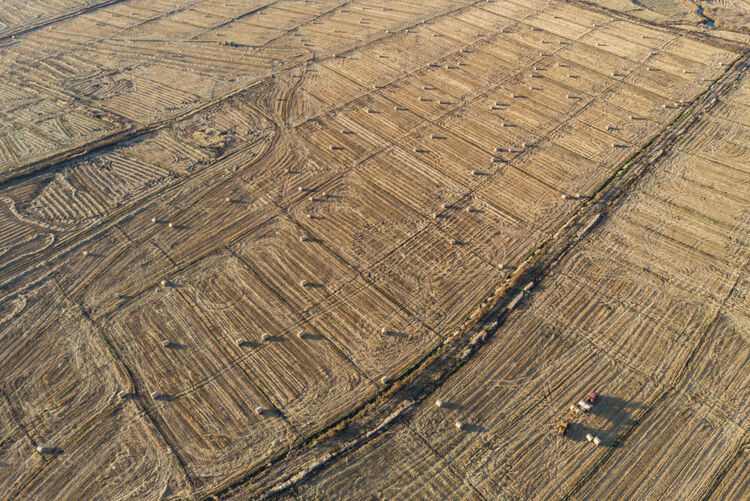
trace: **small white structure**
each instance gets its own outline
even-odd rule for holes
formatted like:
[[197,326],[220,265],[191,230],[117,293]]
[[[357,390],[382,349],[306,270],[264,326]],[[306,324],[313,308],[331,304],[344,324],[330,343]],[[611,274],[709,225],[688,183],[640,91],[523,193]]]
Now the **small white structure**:
[[388,329],[386,327],[382,327],[381,329],[381,333],[384,335],[387,335],[388,333]]
[[229,203],[231,202],[231,198],[227,197],[226,196],[225,200],[228,204]]
[[473,208],[471,207],[466,207],[466,209],[465,209],[467,213],[471,213],[473,212]]
[[154,399],[157,399],[161,397],[160,393],[156,392],[158,391],[154,391],[151,393],[151,397]]
[[299,330],[297,333],[298,338],[303,339],[305,334],[303,330]]
[[174,224],[170,222],[169,224],[168,222],[168,227],[170,228],[174,228]]
[[458,419],[455,423],[455,427],[459,430],[462,430],[464,426],[463,422],[459,420]]
[[244,341],[243,339],[242,339],[237,339],[236,342],[237,346],[241,347],[242,345],[243,347]]
[[262,415],[264,411],[263,407],[259,406],[257,407],[256,407],[255,411],[257,415]]
[[601,439],[598,437],[594,437],[593,440],[594,445],[599,446],[601,443]]
[[39,445],[36,447],[36,451],[40,454],[47,454],[51,453],[51,448],[46,447],[41,445]]
[[381,382],[384,384],[388,384],[390,382],[390,378],[389,380],[388,376],[382,376],[381,378]]
[[168,347],[170,346],[170,342],[167,340],[163,340],[162,343],[163,347]]
[[459,242],[455,239],[450,239],[449,241],[450,245],[457,245],[458,243]]
[[306,217],[309,219],[312,219],[313,217],[313,215],[308,213],[307,215],[306,213]]
[[152,217],[151,220],[152,223],[157,223],[157,219],[154,217]]
[[435,403],[436,407],[441,408],[443,407],[443,403],[442,400],[438,399]]
[[305,191],[304,190],[301,186],[299,188],[298,186],[298,191],[301,192]]
[[587,433],[586,436],[587,441],[591,442],[594,438],[594,437],[591,433]]
[[121,399],[124,399],[127,395],[127,393],[123,390],[122,390],[118,393],[118,397]]
[[476,170],[472,170],[471,173],[473,175],[477,175],[480,173]]
[[84,257],[88,255],[88,251],[84,250],[83,249],[82,254]]
[[441,206],[443,209],[447,209],[448,208],[448,204],[446,203],[442,203]]
[[270,339],[270,335],[267,333],[263,333],[261,337],[263,341],[268,341]]
[[300,285],[302,287],[306,287],[308,286],[308,282],[305,280],[301,280]]
[[160,283],[162,287],[167,287],[168,283],[168,281],[163,279]]
[[119,299],[121,298],[121,294],[119,293],[114,293],[113,296],[115,299]]
[[300,239],[301,242],[305,242],[309,240],[310,239],[306,236],[301,236]]
[[434,212],[432,215],[433,219],[437,219],[439,217],[438,213]]

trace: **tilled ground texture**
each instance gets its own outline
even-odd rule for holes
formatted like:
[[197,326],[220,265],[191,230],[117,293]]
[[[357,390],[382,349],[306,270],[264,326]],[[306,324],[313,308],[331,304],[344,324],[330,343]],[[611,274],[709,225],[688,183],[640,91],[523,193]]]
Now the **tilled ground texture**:
[[[739,31],[729,39],[588,5],[554,0],[401,2],[63,0],[0,4],[0,391],[0,485],[11,499],[113,499],[290,496],[314,498],[639,498],[744,497],[747,493],[747,414],[750,198],[747,41]],[[554,434],[568,407],[592,388],[602,392],[593,412],[572,423],[565,438]],[[586,441],[587,432],[602,438],[598,448]]]

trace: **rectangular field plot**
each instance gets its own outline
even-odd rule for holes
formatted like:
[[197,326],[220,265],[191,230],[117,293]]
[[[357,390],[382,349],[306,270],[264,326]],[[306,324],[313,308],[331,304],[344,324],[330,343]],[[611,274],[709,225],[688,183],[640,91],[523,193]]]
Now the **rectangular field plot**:
[[589,33],[593,30],[593,25],[585,26],[577,22],[569,20],[549,12],[541,12],[524,20],[524,23],[556,35],[563,38],[567,41],[576,40]]
[[425,216],[409,207],[359,172],[344,173],[340,178],[320,187],[313,195],[314,201],[305,200],[290,207],[290,215],[302,228],[304,234],[333,250],[355,269],[364,270],[426,226]]
[[343,76],[361,86],[367,89],[372,89],[377,86],[382,86],[397,78],[404,71],[401,69],[388,64],[385,58],[372,57],[372,54],[361,53],[360,50],[346,55],[346,57],[336,58],[324,61],[321,65],[331,71]]
[[[607,243],[607,250],[611,255],[627,262],[636,269],[645,269],[649,275],[668,280],[670,284],[677,285],[683,290],[696,294],[704,301],[715,304],[721,302],[731,289],[737,275],[736,268],[720,257],[727,249],[728,236],[723,234],[718,230],[706,235],[706,241],[697,242],[695,234],[690,234],[703,223],[700,219],[690,225],[689,214],[682,214],[678,211],[671,212],[669,204],[658,204],[662,207],[653,208],[657,215],[651,214],[648,219],[638,219],[637,214],[645,214],[644,207],[633,204],[627,207],[634,215],[624,214],[612,220],[602,230],[602,239]],[[685,218],[686,227],[683,231],[678,222],[681,217]],[[703,249],[713,247],[713,254]]]
[[[386,87],[379,92],[383,98],[394,103],[400,107],[411,111],[425,119],[433,119],[443,115],[458,104],[459,97],[449,94],[440,88],[429,84],[417,77],[411,77]],[[442,68],[441,71],[449,71]]]
[[[60,285],[70,299],[87,307],[99,306],[103,312],[135,297],[147,288],[156,287],[166,271],[171,268],[169,261],[158,248],[150,244],[131,246],[121,233],[113,230],[89,242],[82,249],[78,248],[61,268]],[[119,294],[119,299],[113,296]],[[87,254],[83,255],[84,249]]]
[[398,299],[391,296],[388,291],[363,279],[358,278],[348,284],[334,296],[311,311],[301,329],[310,333],[310,340],[324,340],[332,345],[326,349],[333,348],[347,359],[363,374],[373,382],[381,385],[381,377],[396,378],[404,370],[421,358],[440,341],[438,337],[428,326],[423,325],[421,315],[412,315],[403,311],[403,306],[397,303]]
[[529,233],[528,241],[532,242],[541,237],[541,233],[550,231],[557,226],[566,215],[571,201],[562,200],[560,192],[544,184],[531,176],[512,166],[508,166],[501,174],[492,177],[490,182],[475,193],[484,200],[491,204]]
[[284,218],[279,218],[270,221],[231,247],[231,251],[248,267],[249,274],[258,282],[252,285],[259,290],[265,290],[276,295],[284,302],[300,314],[329,296],[355,277],[357,272],[319,242],[313,241],[301,241],[303,234],[300,228]]
[[570,195],[589,195],[610,173],[609,169],[593,162],[579,153],[551,142],[542,141],[520,158],[513,161],[513,167],[525,173],[541,182],[558,190],[563,194]]
[[[533,143],[539,139],[539,134],[525,128],[521,125],[513,122],[510,118],[504,119],[502,110],[481,110],[476,107],[451,114],[439,122],[443,127],[471,144],[487,153],[486,158],[467,164],[465,159],[460,162],[468,168],[479,165],[481,169],[492,160],[492,156],[498,146],[503,150],[510,146],[520,147],[522,143]],[[540,129],[544,126],[540,123],[535,128]]]
[[638,63],[621,57],[607,51],[607,45],[602,42],[597,42],[591,41],[587,38],[584,38],[568,45],[560,53],[558,57],[563,64],[572,63],[580,67],[584,67],[590,70],[598,73],[607,78],[622,78],[618,75],[625,75],[631,72],[638,67]]
[[316,65],[312,67],[312,71],[308,70],[303,73],[304,77],[299,87],[305,92],[322,101],[328,106],[337,105],[341,105],[367,92],[364,87],[356,83],[347,77],[331,70],[322,65]]
[[363,177],[379,187],[400,202],[426,217],[432,217],[432,213],[439,210],[442,203],[449,204],[463,196],[466,191],[466,187],[453,181],[439,171],[433,168],[426,154],[420,153],[410,153],[398,147],[385,151],[372,158],[359,167],[357,172]]
[[99,100],[99,104],[105,109],[124,116],[129,119],[140,123],[144,123],[176,113],[188,104],[194,104],[199,100],[198,96],[172,88],[165,84],[148,79],[133,73],[122,73],[122,77],[131,81],[135,92],[128,92],[110,97],[105,97]]
[[621,37],[612,27],[612,23],[608,25],[591,32],[584,38],[580,39],[579,42],[591,45],[602,51],[613,54],[618,57],[634,62],[642,63],[649,57],[651,52],[654,47],[650,40],[642,39],[637,43]]
[[[140,416],[129,411],[127,404],[116,397],[120,390],[130,391],[129,382],[117,365],[93,326],[76,309],[63,316],[52,307],[63,299],[49,284],[36,289],[25,297],[3,303],[0,307],[4,313],[0,318],[0,368],[4,376],[0,412],[3,446],[0,458],[14,469],[3,485],[13,497],[50,498],[55,496],[88,497],[108,492],[144,492],[149,489],[163,489],[169,481],[176,492],[185,487],[174,460],[159,447]],[[42,461],[34,449],[36,445],[54,448],[65,459],[61,461]],[[102,475],[98,467],[103,462],[117,466],[112,474]]]
[[[194,303],[183,298],[183,294],[190,294],[190,287],[183,289],[181,284],[175,283],[172,287],[147,292],[130,304],[109,315],[104,326],[107,336],[131,371],[137,386],[145,395],[156,390],[168,399],[177,398],[214,379],[218,374],[229,370],[237,357],[238,349],[230,335],[224,332],[209,330],[202,320],[201,312],[196,310]],[[163,346],[163,341],[167,341],[167,346]]]
[[254,23],[252,19],[246,21],[245,19],[233,21],[214,30],[209,31],[201,35],[198,39],[218,43],[225,41],[233,41],[240,46],[260,47],[286,33],[286,31],[281,29],[261,26]]
[[605,75],[599,72],[565,59],[565,53],[561,53],[561,57],[555,57],[556,63],[550,65],[540,74],[543,78],[537,82],[543,87],[547,79],[557,83],[559,85],[571,89],[566,93],[582,97],[597,95],[609,88],[613,84],[613,79],[611,75]]
[[[33,499],[90,499],[98,497],[116,498],[124,495],[136,498],[148,497],[155,492],[170,492],[179,497],[190,497],[191,487],[183,469],[151,423],[147,423],[139,412],[124,408],[121,412],[103,414],[89,421],[76,432],[68,435],[55,444],[59,454],[55,459],[42,460],[31,446],[25,452],[25,461],[34,465],[27,474],[14,479],[17,483],[10,496]],[[107,471],[102,471],[102,465],[107,465]],[[120,414],[116,419],[112,414]]]
[[372,272],[374,282],[384,293],[406,309],[409,315],[422,319],[423,323],[439,333],[463,318],[476,305],[493,290],[501,272],[496,267],[482,261],[462,245],[451,245],[449,240],[454,237],[438,231],[426,230],[394,251],[374,268]]
[[605,106],[612,104],[631,113],[633,117],[631,120],[639,120],[647,119],[662,124],[666,124],[668,117],[674,113],[674,109],[665,109],[664,105],[675,105],[673,101],[649,92],[627,82],[622,82],[621,84],[602,96],[599,102]]
[[[458,119],[451,117],[450,121],[446,120],[443,127],[430,124],[414,130],[410,136],[406,137],[400,142],[399,149],[405,154],[428,166],[430,170],[437,172],[449,179],[457,186],[475,186],[482,182],[485,176],[497,170],[500,165],[492,162],[493,155],[486,153],[472,141],[461,134],[464,130],[458,130],[454,125]],[[491,147],[487,147],[487,151],[491,151]]]
[[[560,119],[586,104],[587,100],[583,99],[581,94],[574,92],[572,88],[551,79],[544,78],[545,68],[554,63],[550,61],[546,60],[535,66],[536,70],[518,79],[504,83],[500,88],[494,90],[487,94],[488,101],[480,100],[493,114],[509,113],[513,107],[517,108],[516,114],[523,114],[528,110],[532,110],[532,117],[542,114]],[[542,76],[542,80],[535,76]]]
[[[360,496],[364,492],[372,493],[376,492],[385,499],[405,498],[422,499],[445,499],[452,498],[476,501],[482,499],[469,484],[462,479],[448,463],[433,452],[429,448],[420,438],[412,434],[408,428],[401,428],[396,431],[381,435],[348,456],[346,461],[337,462],[323,475],[318,475],[291,494],[284,495],[283,499],[329,499],[335,497],[354,499]],[[393,465],[401,465],[397,473]],[[385,449],[389,454],[382,454]]]
[[345,115],[341,121],[333,114],[322,119],[307,122],[296,129],[296,135],[307,143],[312,158],[322,164],[345,169],[352,167],[359,161],[370,156],[377,150],[381,149],[387,145],[386,141],[382,139],[378,135],[369,133],[367,129],[359,126],[356,122],[347,120]]
[[600,472],[593,481],[586,482],[580,493],[582,497],[599,498],[603,496],[632,499],[652,496],[675,499],[691,497],[700,492],[710,492],[712,479],[734,452],[742,439],[742,430],[731,422],[723,421],[710,413],[705,407],[682,396],[674,396],[660,402],[636,429],[636,433],[615,450],[612,456],[599,468]]
[[[527,318],[522,314],[498,331],[487,346],[459,372],[418,408],[409,427],[465,478],[485,495],[518,499],[549,498],[573,484],[578,474],[585,471],[606,455],[643,411],[654,390],[644,377],[622,365],[612,361],[610,357],[589,345],[558,336],[554,330]],[[601,395],[592,413],[572,419],[565,439],[556,435],[556,427],[571,405],[592,390],[597,390]],[[601,438],[604,446],[594,451],[584,436],[590,432]],[[461,421],[464,429],[456,430],[455,421]],[[444,403],[440,408],[434,404],[438,398]]]
[[[251,377],[235,359],[236,347],[225,341],[228,336],[208,330],[197,311],[181,295],[181,285],[148,293],[128,307],[120,309],[110,317],[104,327],[110,342],[117,346],[124,363],[128,366],[142,397],[171,443],[175,444],[190,470],[200,477],[211,477],[211,468],[219,464],[232,469],[261,459],[282,443],[287,443],[293,439],[293,431],[279,416],[256,415],[256,406],[271,409],[273,405]],[[163,340],[170,342],[168,346],[161,345]],[[156,391],[159,395],[154,398],[150,393]]]
[[41,286],[26,297],[5,300],[1,306],[0,327],[0,368],[8,385],[2,389],[14,408],[18,422],[31,430],[31,439],[38,443],[55,443],[89,420],[105,411],[118,391],[127,388],[127,381],[117,371],[112,359],[91,324],[79,313],[62,316],[53,314],[53,306],[62,300],[62,296],[50,286]]
[[659,123],[646,120],[634,120],[630,118],[632,114],[627,110],[611,104],[605,104],[595,101],[575,116],[575,122],[587,125],[598,132],[601,136],[611,138],[611,142],[618,142],[624,144],[642,144],[658,133],[663,126]]
[[[620,258],[618,268],[610,258],[599,258],[580,252],[563,263],[557,275],[541,284],[542,290],[535,303],[533,316],[566,335],[581,337],[660,381],[672,373],[677,361],[687,357],[701,330],[707,327],[716,311],[716,306],[702,304],[687,294],[668,294],[663,291],[658,278],[639,276],[634,267]],[[670,358],[664,358],[663,353],[670,353]]]
[[421,116],[414,112],[399,106],[381,96],[376,92],[356,100],[343,109],[339,110],[335,116],[347,135],[363,135],[368,138],[373,134],[381,140],[371,139],[367,141],[373,144],[394,143],[399,143],[401,138],[413,132],[424,120]]
[[618,139],[614,136],[608,134],[581,122],[571,121],[554,133],[551,139],[553,143],[569,150],[575,151],[592,161],[601,165],[615,166],[628,157],[635,151],[635,145]]
[[[714,413],[741,426],[745,426],[750,416],[750,342],[747,335],[750,330],[750,311],[742,311],[739,307],[730,306],[721,312],[707,334],[707,338],[695,356],[693,364],[689,369],[681,390],[699,400]],[[750,290],[750,284],[745,280],[742,292],[736,291],[730,301],[746,301]]]
[[[239,473],[249,467],[267,460],[269,456],[288,446],[297,437],[293,428],[278,410],[266,399],[266,395],[251,382],[249,374],[237,367],[231,367],[208,380],[203,384],[187,389],[177,397],[159,400],[150,405],[150,411],[166,437],[175,444],[175,448],[186,463],[186,469],[194,476],[205,483],[215,483],[217,467],[231,475]],[[263,408],[262,414],[255,413],[258,406]]]
[[537,92],[544,92],[543,88],[532,85],[525,86],[520,85],[509,85],[491,93],[486,97],[481,98],[470,105],[469,109],[481,110],[500,119],[500,127],[505,128],[519,126],[533,137],[540,137],[555,127],[564,117],[556,110],[533,100]]
[[513,217],[479,196],[469,195],[453,203],[446,208],[439,211],[435,222],[444,234],[456,240],[486,262],[499,267],[516,264],[534,244],[534,237],[538,237],[538,233],[531,233]]

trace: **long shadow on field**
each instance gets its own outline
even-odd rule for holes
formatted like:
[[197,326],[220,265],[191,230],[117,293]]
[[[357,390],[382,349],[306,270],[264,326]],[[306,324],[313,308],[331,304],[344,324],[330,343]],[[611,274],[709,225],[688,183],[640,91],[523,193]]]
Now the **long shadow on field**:
[[467,432],[474,433],[483,433],[487,431],[487,430],[484,426],[469,423],[465,423],[462,428],[462,430]]
[[267,339],[268,342],[285,342],[288,340],[287,339],[281,336],[269,336]]
[[442,403],[441,407],[446,409],[453,410],[459,410],[463,407],[459,404],[451,402],[442,402]]
[[316,334],[304,333],[301,337],[301,339],[308,340],[320,340],[324,339],[322,335]]
[[179,397],[174,395],[160,393],[158,396],[154,397],[149,397],[156,401],[165,402],[172,402],[178,400]]
[[[567,435],[569,439],[576,441],[587,441],[586,435],[590,434],[602,440],[600,447],[617,447],[622,439],[622,433],[630,429],[634,421],[632,415],[634,411],[642,407],[642,402],[622,399],[614,396],[600,395],[597,399],[592,410],[588,414],[577,417],[575,421],[570,423]],[[607,422],[601,425],[602,418]],[[595,422],[599,426],[592,426]]]
[[398,338],[407,338],[408,336],[408,334],[402,332],[394,331],[389,330],[387,334],[387,335]]

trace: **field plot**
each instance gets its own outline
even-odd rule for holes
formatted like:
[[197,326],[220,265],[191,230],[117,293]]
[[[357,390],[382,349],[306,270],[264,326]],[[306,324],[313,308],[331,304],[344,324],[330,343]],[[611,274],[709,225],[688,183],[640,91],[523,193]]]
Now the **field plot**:
[[[0,5],[0,372],[0,484],[10,498],[175,499],[230,496],[280,468],[290,472],[319,447],[331,451],[370,425],[359,418],[387,411],[414,376],[463,348],[457,332],[504,285],[561,242],[572,244],[515,308],[493,338],[383,434],[357,446],[293,488],[290,494],[313,498],[405,497],[540,498],[707,494],[712,481],[725,493],[745,490],[726,484],[748,468],[741,445],[748,414],[749,251],[747,84],[721,96],[702,117],[690,107],[716,79],[743,72],[738,45],[710,31],[639,21],[599,7],[555,0],[468,2],[451,1],[169,0],[10,2]],[[595,203],[603,185],[631,172],[622,163],[666,128],[689,127],[587,234],[568,239],[561,227]],[[553,433],[569,406],[592,388],[603,392],[594,412],[572,423],[565,439]],[[603,439],[597,449],[584,438],[590,431]]]
[[[375,388],[346,357],[337,350],[335,344],[310,331],[309,324],[294,310],[274,296],[261,296],[254,287],[245,265],[235,258],[219,259],[207,259],[188,275],[177,278],[181,287],[185,287],[188,300],[198,308],[209,324],[227,344],[236,344],[236,338],[243,341],[234,352],[239,362],[273,401],[274,405],[293,425],[299,433],[309,433],[340,416],[354,402],[368,397]],[[217,275],[214,267],[219,264],[225,272]],[[261,334],[269,334],[265,341]]]
[[[2,369],[5,378],[2,386],[4,418],[12,417],[3,423],[3,429],[11,430],[18,426],[24,432],[8,435],[8,458],[23,468],[13,477],[0,476],[11,497],[87,496],[107,492],[116,495],[139,496],[153,489],[164,490],[169,483],[176,492],[183,481],[173,461],[156,447],[148,427],[139,417],[116,402],[119,390],[128,391],[128,384],[93,327],[77,309],[70,309],[63,315],[57,314],[54,306],[64,304],[61,296],[53,287],[45,286],[35,290],[25,297],[11,318],[0,319],[3,356]],[[29,454],[17,455],[23,449],[33,450],[38,445],[55,448],[70,460],[63,462],[44,460]],[[104,476],[98,466],[104,462],[113,466]],[[101,484],[94,488],[92,481]],[[119,414],[122,419],[113,419]]]
[[[395,434],[388,434],[380,436],[356,452],[345,462],[338,463],[329,470],[325,476],[283,497],[283,499],[322,499],[334,495],[348,499],[355,499],[365,492],[373,496],[391,499],[395,497],[412,497],[418,499],[458,498],[472,500],[482,499],[470,485],[443,459],[432,451],[418,437],[406,432]],[[400,474],[394,477],[392,468],[393,464],[403,465]],[[385,447],[390,451],[387,455],[382,454]]]
[[[483,496],[519,499],[573,497],[605,499],[640,498],[743,497],[748,487],[742,476],[746,471],[747,382],[750,372],[747,334],[750,323],[747,236],[750,232],[746,188],[750,173],[738,165],[748,157],[743,138],[749,128],[734,121],[714,118],[742,112],[747,83],[726,95],[722,104],[680,139],[673,151],[658,161],[634,189],[536,285],[480,352],[412,411],[410,417],[294,490],[295,497],[327,497],[354,484],[378,493],[413,492],[417,485],[468,485]],[[592,389],[600,393],[591,413],[571,419],[566,436],[556,435],[556,428],[572,404]],[[587,433],[600,438],[602,446],[590,445]],[[411,468],[429,456],[432,467]],[[403,458],[388,467],[383,458]],[[378,471],[374,478],[361,473]],[[724,151],[731,163],[723,163]]]
[[[269,450],[274,442],[287,443],[293,438],[293,431],[280,416],[272,415],[272,404],[244,370],[235,364],[237,345],[226,337],[201,328],[201,318],[181,296],[179,288],[147,293],[112,316],[104,327],[113,345],[117,346],[123,361],[130,368],[136,388],[140,388],[146,398],[151,391],[159,394],[147,404],[174,448],[178,447],[190,471],[199,477],[211,477],[211,467],[220,464],[231,470],[239,464],[253,462]],[[255,413],[257,406],[270,410],[266,416]],[[242,429],[242,434],[228,431]],[[162,341],[169,341],[164,347]]]

